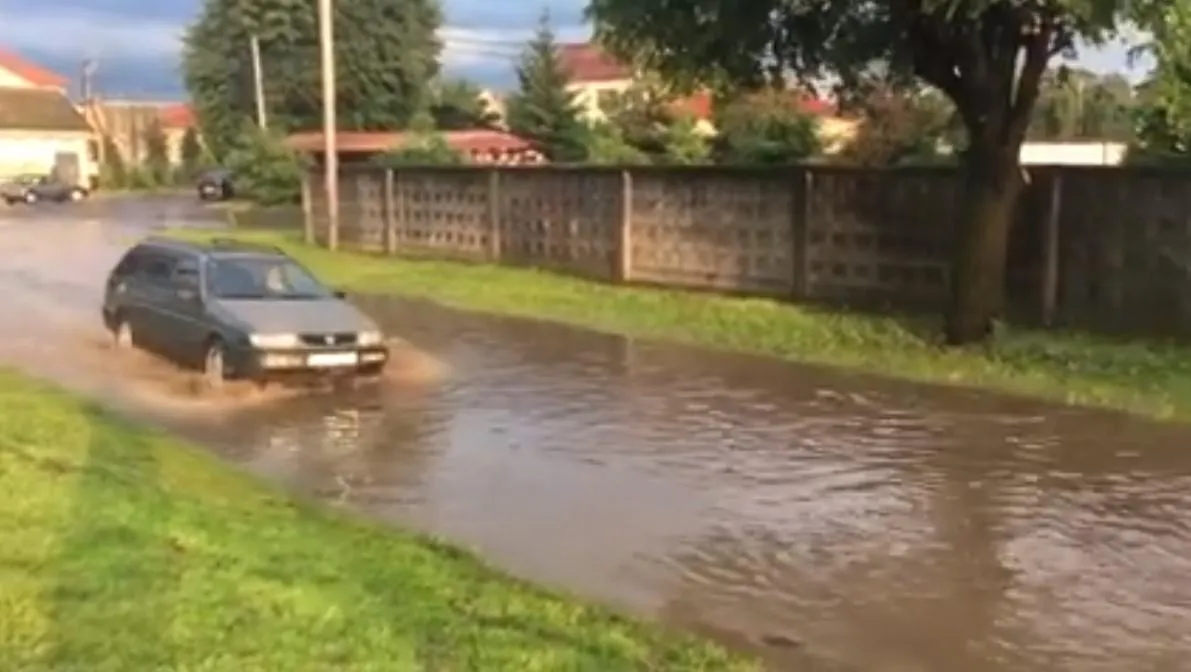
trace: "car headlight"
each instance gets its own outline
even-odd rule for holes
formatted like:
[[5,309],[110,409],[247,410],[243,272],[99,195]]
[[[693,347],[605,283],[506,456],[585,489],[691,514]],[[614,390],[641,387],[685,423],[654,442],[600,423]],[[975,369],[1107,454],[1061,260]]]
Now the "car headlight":
[[252,346],[259,348],[271,349],[275,348],[280,349],[297,347],[301,344],[300,340],[296,334],[253,334],[249,336],[249,340]]
[[379,331],[372,330],[358,333],[358,345],[366,347],[380,345],[384,339],[383,334]]

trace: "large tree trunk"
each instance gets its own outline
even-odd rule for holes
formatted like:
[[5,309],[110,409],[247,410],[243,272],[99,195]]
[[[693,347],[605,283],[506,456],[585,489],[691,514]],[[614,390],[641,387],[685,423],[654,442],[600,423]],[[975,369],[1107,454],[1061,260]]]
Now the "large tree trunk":
[[1018,146],[1006,147],[1001,143],[975,141],[966,158],[966,192],[954,262],[952,301],[946,323],[946,340],[949,345],[965,345],[983,341],[990,335],[993,321],[1001,316],[1004,300],[1006,260],[1009,233],[1022,183],[1019,167]]

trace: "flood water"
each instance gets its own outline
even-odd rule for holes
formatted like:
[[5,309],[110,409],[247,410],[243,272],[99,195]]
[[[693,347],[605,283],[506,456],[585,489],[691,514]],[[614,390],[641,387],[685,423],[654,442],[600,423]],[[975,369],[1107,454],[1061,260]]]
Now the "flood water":
[[522,321],[475,316],[422,304],[375,298],[358,301],[387,328],[446,363],[450,373],[440,380],[343,393],[197,403],[185,398],[182,374],[156,362],[116,362],[102,347],[97,303],[103,275],[130,239],[166,222],[204,223],[206,214],[182,202],[161,201],[0,213],[0,278],[10,310],[0,321],[0,361],[14,363],[174,428],[240,465],[299,491],[373,516],[435,532],[475,548],[509,571],[694,630],[763,656],[775,669],[981,672],[1186,670],[1191,641],[1191,428],[1154,424],[1110,414],[1049,407],[958,390],[906,385],[747,357],[725,355]]

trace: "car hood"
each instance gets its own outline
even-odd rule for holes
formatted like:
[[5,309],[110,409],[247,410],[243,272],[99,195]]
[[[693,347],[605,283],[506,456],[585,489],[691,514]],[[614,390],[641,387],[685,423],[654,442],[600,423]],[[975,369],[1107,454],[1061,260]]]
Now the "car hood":
[[312,300],[238,300],[216,299],[214,304],[250,333],[272,334],[289,333],[328,333],[368,331],[376,329],[375,324],[357,308],[346,301],[328,298]]

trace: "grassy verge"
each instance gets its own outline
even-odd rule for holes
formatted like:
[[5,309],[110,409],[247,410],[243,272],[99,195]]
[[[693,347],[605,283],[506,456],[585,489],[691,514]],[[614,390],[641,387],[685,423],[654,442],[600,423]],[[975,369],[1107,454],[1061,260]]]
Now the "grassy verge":
[[[1108,407],[1168,419],[1191,420],[1191,348],[1140,342],[1124,343],[1085,335],[1009,330],[991,346],[961,350],[944,350],[933,344],[938,325],[932,320],[869,316],[787,304],[780,302],[598,284],[533,270],[441,262],[404,260],[306,247],[293,233],[240,231],[231,235],[281,245],[332,284],[359,291],[392,293],[429,299],[455,307],[552,320],[610,331],[839,366],[913,380],[981,387],[1075,404]],[[199,238],[212,235],[178,230],[174,235]]]
[[496,573],[463,552],[423,538],[376,527],[273,493],[201,452],[109,417],[82,401],[0,369],[0,493],[0,670],[356,670],[739,670],[754,668],[718,649],[543,592]]

